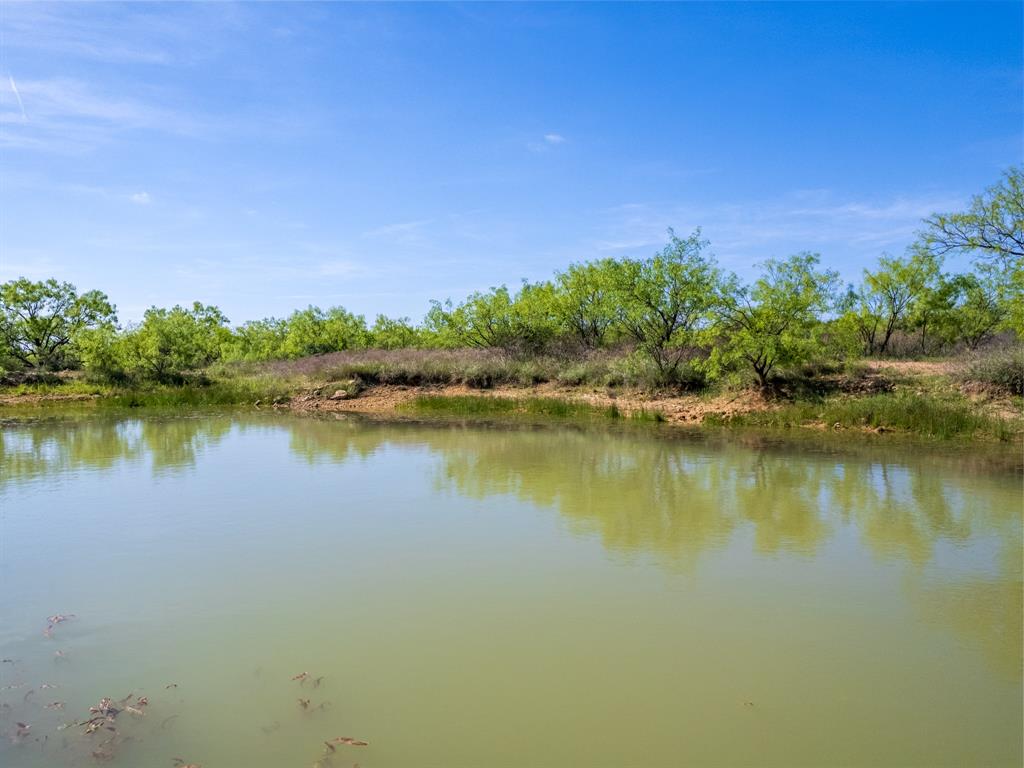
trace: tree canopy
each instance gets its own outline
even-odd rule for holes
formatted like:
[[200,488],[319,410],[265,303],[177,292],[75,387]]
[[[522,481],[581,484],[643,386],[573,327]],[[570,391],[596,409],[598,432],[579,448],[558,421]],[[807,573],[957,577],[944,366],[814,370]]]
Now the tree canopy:
[[922,233],[922,241],[932,253],[941,256],[957,251],[972,252],[983,258],[1009,266],[1024,259],[1024,172],[1019,166],[1008,170],[1000,181],[972,199],[969,210],[952,213],[936,213],[924,220],[926,227]]
[[632,339],[639,351],[650,359],[664,378],[670,379],[695,346],[702,342],[702,333],[711,325],[713,309],[719,304],[723,286],[722,276],[712,257],[706,253],[708,242],[702,238],[699,229],[684,239],[669,230],[670,243],[661,251],[648,259],[625,259],[615,262],[612,272],[613,297],[618,311],[618,321],[624,333]]
[[[611,351],[627,375],[662,385],[697,383],[716,376],[751,376],[764,388],[778,372],[829,354],[833,359],[853,355],[931,354],[957,349],[974,349],[1001,334],[1024,339],[1024,247],[1021,170],[1012,168],[1000,182],[973,200],[967,212],[930,216],[920,238],[900,257],[883,254],[843,296],[837,296],[837,273],[822,268],[819,254],[803,253],[764,262],[761,274],[748,286],[720,269],[699,229],[684,238],[668,231],[668,244],[648,257],[603,258],[574,263],[548,280],[524,281],[515,292],[504,285],[472,293],[459,302],[435,300],[422,323],[379,315],[369,328],[364,317],[341,307],[305,307],[285,317],[250,321],[233,328],[218,307],[201,304],[148,309],[140,322],[118,327],[114,308],[101,291],[79,294],[70,283],[16,279],[0,286],[0,369],[85,367],[89,374],[115,380],[175,382],[214,363],[296,358],[362,348],[473,348],[493,350],[510,357],[531,355],[585,360]],[[958,251],[975,259],[971,274],[943,273],[943,257]]]
[[738,288],[724,296],[722,308],[721,342],[715,348],[713,357],[719,364],[739,361],[749,366],[754,372],[760,387],[767,387],[770,373],[778,366],[803,363],[821,351],[822,315],[832,307],[839,274],[833,271],[818,271],[819,254],[801,253],[784,260],[770,260],[764,264],[762,276],[751,286]]
[[104,293],[94,290],[79,294],[73,285],[53,279],[37,282],[21,278],[0,285],[0,338],[3,344],[2,354],[28,367],[43,369],[56,369],[73,363],[77,352],[74,346],[84,332],[104,326],[113,326],[116,322],[116,311]]

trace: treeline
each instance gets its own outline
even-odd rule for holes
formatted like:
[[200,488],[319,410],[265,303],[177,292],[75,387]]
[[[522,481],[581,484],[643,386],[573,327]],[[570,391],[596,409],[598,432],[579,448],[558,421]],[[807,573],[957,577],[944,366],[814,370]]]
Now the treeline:
[[[421,323],[379,315],[372,324],[341,307],[299,309],[286,318],[251,321],[234,327],[216,306],[150,308],[139,323],[118,326],[115,309],[100,291],[79,294],[68,282],[16,280],[0,285],[0,365],[7,369],[54,369],[83,367],[90,375],[116,382],[175,382],[216,362],[290,359],[343,350],[374,348],[498,348],[513,356],[552,355],[577,358],[604,349],[622,350],[664,384],[680,383],[698,374],[702,381],[731,374],[751,376],[763,387],[777,370],[820,359],[844,359],[854,355],[939,354],[963,347],[976,348],[1003,331],[1024,339],[1024,177],[1014,168],[962,213],[930,216],[920,236],[903,257],[882,256],[857,285],[841,286],[837,273],[823,268],[818,254],[804,253],[765,262],[757,279],[747,284],[719,267],[699,231],[682,238],[670,231],[668,245],[648,258],[603,259],[574,264],[545,282],[525,283],[514,292],[503,286],[472,294],[459,303],[434,302]],[[943,258],[954,251],[971,253],[973,270],[965,275],[943,272]]]

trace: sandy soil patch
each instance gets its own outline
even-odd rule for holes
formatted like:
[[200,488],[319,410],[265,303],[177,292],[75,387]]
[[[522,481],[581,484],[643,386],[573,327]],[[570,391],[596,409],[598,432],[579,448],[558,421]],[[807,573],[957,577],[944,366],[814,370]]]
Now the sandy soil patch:
[[864,362],[868,369],[874,372],[887,372],[907,376],[943,376],[951,374],[959,367],[957,362],[951,360],[935,361],[886,360],[869,360]]
[[383,414],[396,412],[401,406],[422,395],[496,397],[519,399],[534,397],[551,397],[603,407],[614,405],[626,414],[644,411],[661,413],[670,423],[700,423],[707,415],[725,416],[773,408],[758,392],[748,391],[727,396],[707,397],[688,395],[669,397],[649,396],[636,393],[616,393],[560,387],[553,384],[543,384],[532,387],[497,387],[486,390],[475,389],[463,386],[421,387],[389,386],[372,386],[353,398],[333,399],[324,390],[304,393],[293,398],[286,406],[294,410]]
[[100,395],[78,393],[74,394],[51,393],[41,394],[22,393],[18,394],[0,395],[0,406],[7,406],[36,405],[46,403],[91,401],[98,399]]

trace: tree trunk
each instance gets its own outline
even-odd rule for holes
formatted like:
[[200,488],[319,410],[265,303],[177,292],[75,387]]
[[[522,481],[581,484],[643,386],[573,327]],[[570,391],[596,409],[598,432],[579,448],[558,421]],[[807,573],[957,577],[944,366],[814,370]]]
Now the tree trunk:
[[768,376],[771,367],[755,363],[753,367],[757,375],[758,381],[757,382],[761,390],[767,390],[769,381]]

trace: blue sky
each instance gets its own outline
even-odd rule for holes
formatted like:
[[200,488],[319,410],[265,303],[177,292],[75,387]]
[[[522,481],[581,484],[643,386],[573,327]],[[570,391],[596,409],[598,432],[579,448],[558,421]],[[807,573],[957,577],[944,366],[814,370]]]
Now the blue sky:
[[431,298],[460,297],[473,290],[545,277],[575,260],[651,253],[663,243],[667,226],[684,232],[701,225],[722,265],[748,278],[762,259],[811,249],[852,280],[883,251],[902,252],[925,214],[958,207],[1022,159],[1022,3],[513,5],[145,4],[0,4],[0,278],[53,276],[107,292],[125,320],[137,319],[147,306],[200,301],[220,305],[234,322],[287,312],[311,303],[421,318]]

